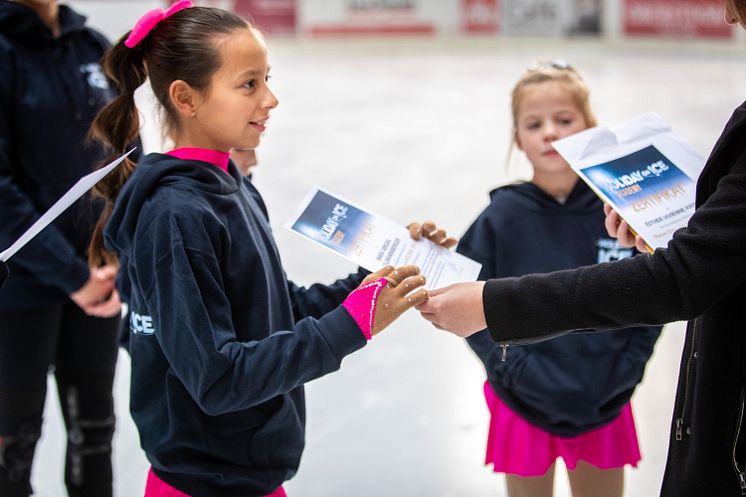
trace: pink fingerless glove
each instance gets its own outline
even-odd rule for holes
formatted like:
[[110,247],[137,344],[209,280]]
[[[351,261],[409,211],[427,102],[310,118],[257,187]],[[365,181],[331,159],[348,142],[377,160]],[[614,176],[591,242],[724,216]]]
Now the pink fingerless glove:
[[358,325],[363,333],[367,340],[371,340],[377,299],[381,291],[388,283],[385,277],[361,286],[351,292],[342,304]]

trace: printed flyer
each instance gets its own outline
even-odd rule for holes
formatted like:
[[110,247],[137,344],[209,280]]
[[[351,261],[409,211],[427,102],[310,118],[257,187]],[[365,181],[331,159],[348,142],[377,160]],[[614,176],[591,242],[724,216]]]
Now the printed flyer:
[[24,246],[47,226],[72,204],[90,190],[93,186],[122,162],[128,156],[136,149],[134,148],[129,151],[117,159],[89,174],[81,178],[59,199],[45,212],[9,247],[0,254],[0,261],[5,262],[9,260],[14,254]]
[[593,128],[553,143],[554,147],[568,162],[573,169],[597,194],[605,202],[610,204],[630,226],[635,233],[642,237],[651,250],[666,246],[675,231],[685,226],[694,211],[696,179],[704,164],[704,159],[685,142],[672,133],[667,123],[658,114],[643,114],[627,121],[612,129],[604,127]]
[[433,289],[459,282],[475,281],[481,269],[481,264],[442,247],[428,240],[414,241],[406,228],[387,218],[375,215],[323,190],[313,188],[299,207],[298,211],[284,227],[346,258],[370,271],[375,271],[386,265],[400,266],[405,265],[417,265],[427,280],[426,288]]

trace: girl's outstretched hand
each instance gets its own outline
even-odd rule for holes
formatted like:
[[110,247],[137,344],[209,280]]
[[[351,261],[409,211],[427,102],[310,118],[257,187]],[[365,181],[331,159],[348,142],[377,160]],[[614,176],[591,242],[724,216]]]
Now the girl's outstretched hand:
[[430,240],[435,243],[440,245],[445,248],[451,248],[455,246],[458,240],[453,237],[448,237],[446,231],[438,228],[434,222],[430,221],[426,221],[420,225],[420,224],[416,222],[410,223],[407,227],[413,239],[418,240],[423,237]]
[[430,292],[430,299],[422,304],[417,305],[417,309],[425,319],[429,321],[438,329],[449,331],[460,337],[467,337],[487,327],[482,296],[484,285],[483,281],[474,282],[453,284]]
[[640,236],[636,236],[631,230],[627,222],[621,218],[617,212],[608,204],[604,203],[605,225],[607,232],[611,237],[616,238],[621,246],[626,247],[635,247],[641,253],[646,253],[650,251],[645,242]]
[[380,270],[367,276],[359,287],[348,296],[343,305],[356,321],[365,335],[369,339],[384,329],[410,308],[428,301],[428,292],[423,288],[426,281],[416,266],[404,266],[397,268],[386,266]]

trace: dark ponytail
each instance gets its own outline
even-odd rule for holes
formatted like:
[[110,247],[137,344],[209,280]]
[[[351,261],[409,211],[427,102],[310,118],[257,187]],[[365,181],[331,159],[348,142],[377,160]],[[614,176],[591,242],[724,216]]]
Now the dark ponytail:
[[[119,96],[99,111],[94,120],[90,132],[91,137],[104,145],[110,152],[105,164],[117,158],[129,149],[138,136],[140,126],[139,117],[134,98],[134,92],[149,76],[152,89],[162,109],[166,129],[176,129],[178,122],[175,111],[170,101],[169,90],[171,83],[176,80],[183,80],[195,89],[203,90],[207,88],[212,77],[222,63],[217,46],[217,37],[230,34],[239,29],[253,29],[247,21],[232,13],[216,8],[195,7],[182,10],[165,19],[139,43],[132,48],[128,48],[124,43],[129,33],[124,36],[105,54],[102,62],[105,73],[119,89]],[[106,205],[96,226],[89,247],[89,262],[96,267],[102,263],[116,263],[117,257],[103,246],[103,230],[112,212],[117,195],[135,167],[135,163],[128,158],[122,164],[100,181],[94,189],[94,194],[105,199]]]
[[[145,82],[147,76],[142,48],[137,46],[133,50],[124,45],[125,36],[105,53],[102,62],[105,73],[117,86],[120,94],[98,112],[91,125],[90,136],[105,146],[109,153],[103,164],[107,164],[124,153],[129,146],[137,139],[140,126],[139,117],[134,98],[134,91]],[[101,180],[93,189],[94,195],[103,198],[106,203],[92,235],[88,252],[89,262],[93,267],[104,263],[117,263],[117,257],[103,247],[103,228],[111,215],[116,198],[123,185],[134,170],[135,163],[128,157],[124,162]]]

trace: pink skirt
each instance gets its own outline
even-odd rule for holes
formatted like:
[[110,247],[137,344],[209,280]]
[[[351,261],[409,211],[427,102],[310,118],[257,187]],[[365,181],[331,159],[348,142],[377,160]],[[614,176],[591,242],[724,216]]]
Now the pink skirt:
[[[151,469],[148,474],[145,493],[145,497],[190,497],[190,496],[174,488],[156,476]],[[279,487],[276,491],[265,497],[286,497],[283,487]]]
[[510,409],[494,392],[489,383],[485,382],[484,387],[485,399],[491,415],[487,445],[485,465],[493,465],[494,472],[511,474],[526,477],[543,476],[560,456],[569,470],[574,470],[579,459],[602,469],[622,468],[627,464],[636,467],[641,458],[633,415],[630,404],[625,405],[620,414],[614,421],[602,427],[572,438],[566,438],[553,435],[531,424]]

